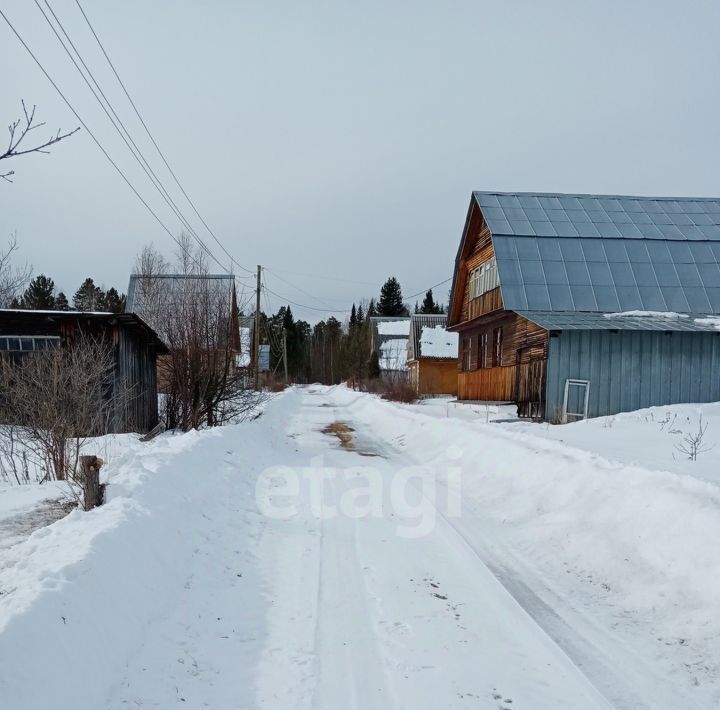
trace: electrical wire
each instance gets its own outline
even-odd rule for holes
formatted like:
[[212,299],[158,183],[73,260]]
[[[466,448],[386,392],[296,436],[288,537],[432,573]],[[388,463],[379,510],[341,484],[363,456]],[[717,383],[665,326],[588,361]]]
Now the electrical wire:
[[78,7],[100,49],[144,129],[170,174],[195,213],[201,222],[218,245],[231,261],[231,265],[236,265],[241,269],[251,274],[252,270],[237,262],[233,256],[224,246],[204,219],[181,183],[175,172],[171,167],[146,123],[120,76],[79,0],[75,0]]
[[142,196],[110,155],[75,109],[14,26],[4,12],[0,8],[0,15],[47,79],[76,118],[106,158],[122,178],[131,190],[162,228],[188,257],[200,266],[196,259],[174,235]]
[[[85,75],[50,19],[43,9],[38,0],[33,0],[59,42],[126,146],[163,199],[204,252],[225,271],[225,265],[217,259],[213,253],[202,240],[177,205],[133,139],[129,132],[100,86],[48,1],[44,0],[45,4],[52,15],[61,31],[90,78],[92,85]],[[101,94],[104,104],[97,92]],[[92,84],[97,88],[96,92]]]

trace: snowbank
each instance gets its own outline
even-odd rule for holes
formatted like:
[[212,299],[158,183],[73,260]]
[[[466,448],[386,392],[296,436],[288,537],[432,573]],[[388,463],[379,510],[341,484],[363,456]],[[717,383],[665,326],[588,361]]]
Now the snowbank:
[[[544,425],[524,429],[425,416],[417,406],[394,404],[339,389],[334,398],[345,407],[352,422],[380,434],[382,447],[405,454],[443,479],[449,465],[459,463],[463,472],[463,534],[471,543],[481,545],[490,533],[502,564],[509,565],[513,577],[513,558],[519,559],[559,597],[572,600],[626,641],[634,651],[652,657],[687,690],[696,685],[707,688],[698,692],[715,708],[720,694],[716,684],[720,673],[720,545],[720,486],[689,476],[694,462],[684,461],[682,474],[613,461],[597,453],[576,448],[529,433],[542,430]],[[629,450],[637,441],[633,427],[622,428],[628,417],[618,417],[613,428]],[[573,438],[570,427],[547,427],[559,437]],[[652,447],[649,441],[637,448],[636,460],[642,460]],[[599,434],[598,426],[588,427],[588,437]],[[720,405],[712,405],[705,412],[718,414]],[[612,456],[615,445],[609,445],[604,453]],[[576,431],[586,426],[583,422],[572,425]],[[719,469],[716,451],[713,465]]]
[[[249,539],[242,507],[254,509],[254,479],[239,477],[237,467],[227,464],[236,444],[261,467],[264,454],[261,445],[255,444],[258,421],[268,426],[267,416],[235,427],[176,435],[166,434],[117,458],[102,471],[108,482],[106,504],[88,513],[76,511],[55,523],[33,533],[26,541],[0,552],[0,706],[19,710],[52,707],[56,710],[94,710],[107,707],[108,698],[119,692],[125,668],[144,643],[148,626],[179,603],[178,590],[189,589],[194,559],[205,545],[221,546],[230,565],[241,540]],[[252,593],[236,597],[236,605],[250,634],[263,621],[264,612],[258,584]],[[252,664],[236,671],[244,684]],[[228,583],[238,583],[242,576],[234,567]],[[238,500],[228,499],[232,481]],[[251,577],[250,564],[244,566],[245,577]],[[225,439],[233,433],[237,439],[230,445]],[[178,667],[176,658],[167,661]]]

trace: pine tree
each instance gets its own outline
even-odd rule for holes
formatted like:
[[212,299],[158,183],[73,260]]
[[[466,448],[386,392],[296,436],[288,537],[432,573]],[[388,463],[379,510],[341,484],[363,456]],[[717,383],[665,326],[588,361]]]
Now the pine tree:
[[109,312],[116,313],[123,313],[125,310],[125,306],[126,298],[124,294],[119,294],[117,290],[112,286],[105,294],[105,307]]
[[407,316],[408,312],[403,302],[401,287],[398,281],[395,277],[389,277],[381,289],[380,296],[378,301],[377,310],[378,314],[382,316]]
[[377,314],[375,302],[374,298],[371,298],[369,303],[367,312],[366,316],[369,320],[369,318],[377,316]]
[[442,309],[439,305],[435,303],[432,291],[430,288],[426,293],[421,307],[419,312],[425,314],[437,314],[442,313]]
[[86,278],[73,297],[73,306],[76,311],[101,311],[106,309],[106,302],[105,294],[99,287],[95,286],[94,282],[92,278]]
[[362,327],[365,321],[365,316],[363,312],[363,308],[361,303],[358,307],[357,312],[357,325],[360,329]]
[[66,296],[63,292],[59,292],[55,300],[55,310],[62,311],[69,311],[70,307]]
[[21,297],[20,303],[22,308],[30,310],[53,310],[55,307],[54,284],[53,280],[41,274],[31,280],[31,281]]
[[354,303],[353,303],[350,316],[349,323],[349,329],[351,332],[354,331],[357,324],[357,318],[356,307]]

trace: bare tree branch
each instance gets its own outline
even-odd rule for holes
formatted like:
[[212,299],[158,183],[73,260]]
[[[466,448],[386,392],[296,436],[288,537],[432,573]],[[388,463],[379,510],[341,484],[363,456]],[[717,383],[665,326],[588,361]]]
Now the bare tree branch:
[[[9,140],[6,150],[0,154],[0,160],[12,158],[31,153],[49,153],[48,148],[79,131],[80,127],[63,134],[60,129],[45,142],[26,148],[21,146],[24,140],[33,130],[43,127],[45,123],[35,123],[35,116],[36,108],[35,104],[29,112],[23,100],[22,105],[24,118],[19,118],[11,123],[8,127],[9,135]],[[2,179],[11,182],[10,176],[14,175],[14,170],[0,175]]]

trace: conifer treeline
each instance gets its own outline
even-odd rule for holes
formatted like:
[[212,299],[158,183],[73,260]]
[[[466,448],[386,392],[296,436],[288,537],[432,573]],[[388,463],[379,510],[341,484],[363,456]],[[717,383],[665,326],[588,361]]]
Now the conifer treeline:
[[11,307],[29,310],[52,310],[65,311],[74,310],[87,312],[92,311],[120,313],[125,311],[126,296],[112,287],[106,291],[94,284],[93,278],[86,278],[74,294],[71,303],[62,291],[56,293],[54,280],[41,273],[32,279],[20,297],[13,300]]
[[[261,312],[261,340],[270,345],[270,370],[282,378],[284,373],[283,352],[283,337],[286,338],[289,381],[298,383],[319,382],[325,384],[336,384],[349,379],[359,380],[376,377],[380,375],[378,358],[370,352],[370,318],[374,316],[409,316],[409,308],[404,302],[399,281],[391,276],[383,285],[378,299],[363,300],[352,304],[349,316],[344,322],[332,316],[311,326],[307,321],[294,319],[290,306],[282,306],[276,314],[268,316]],[[432,291],[428,289],[421,305],[416,304],[415,313],[444,313],[443,306],[435,302]]]

